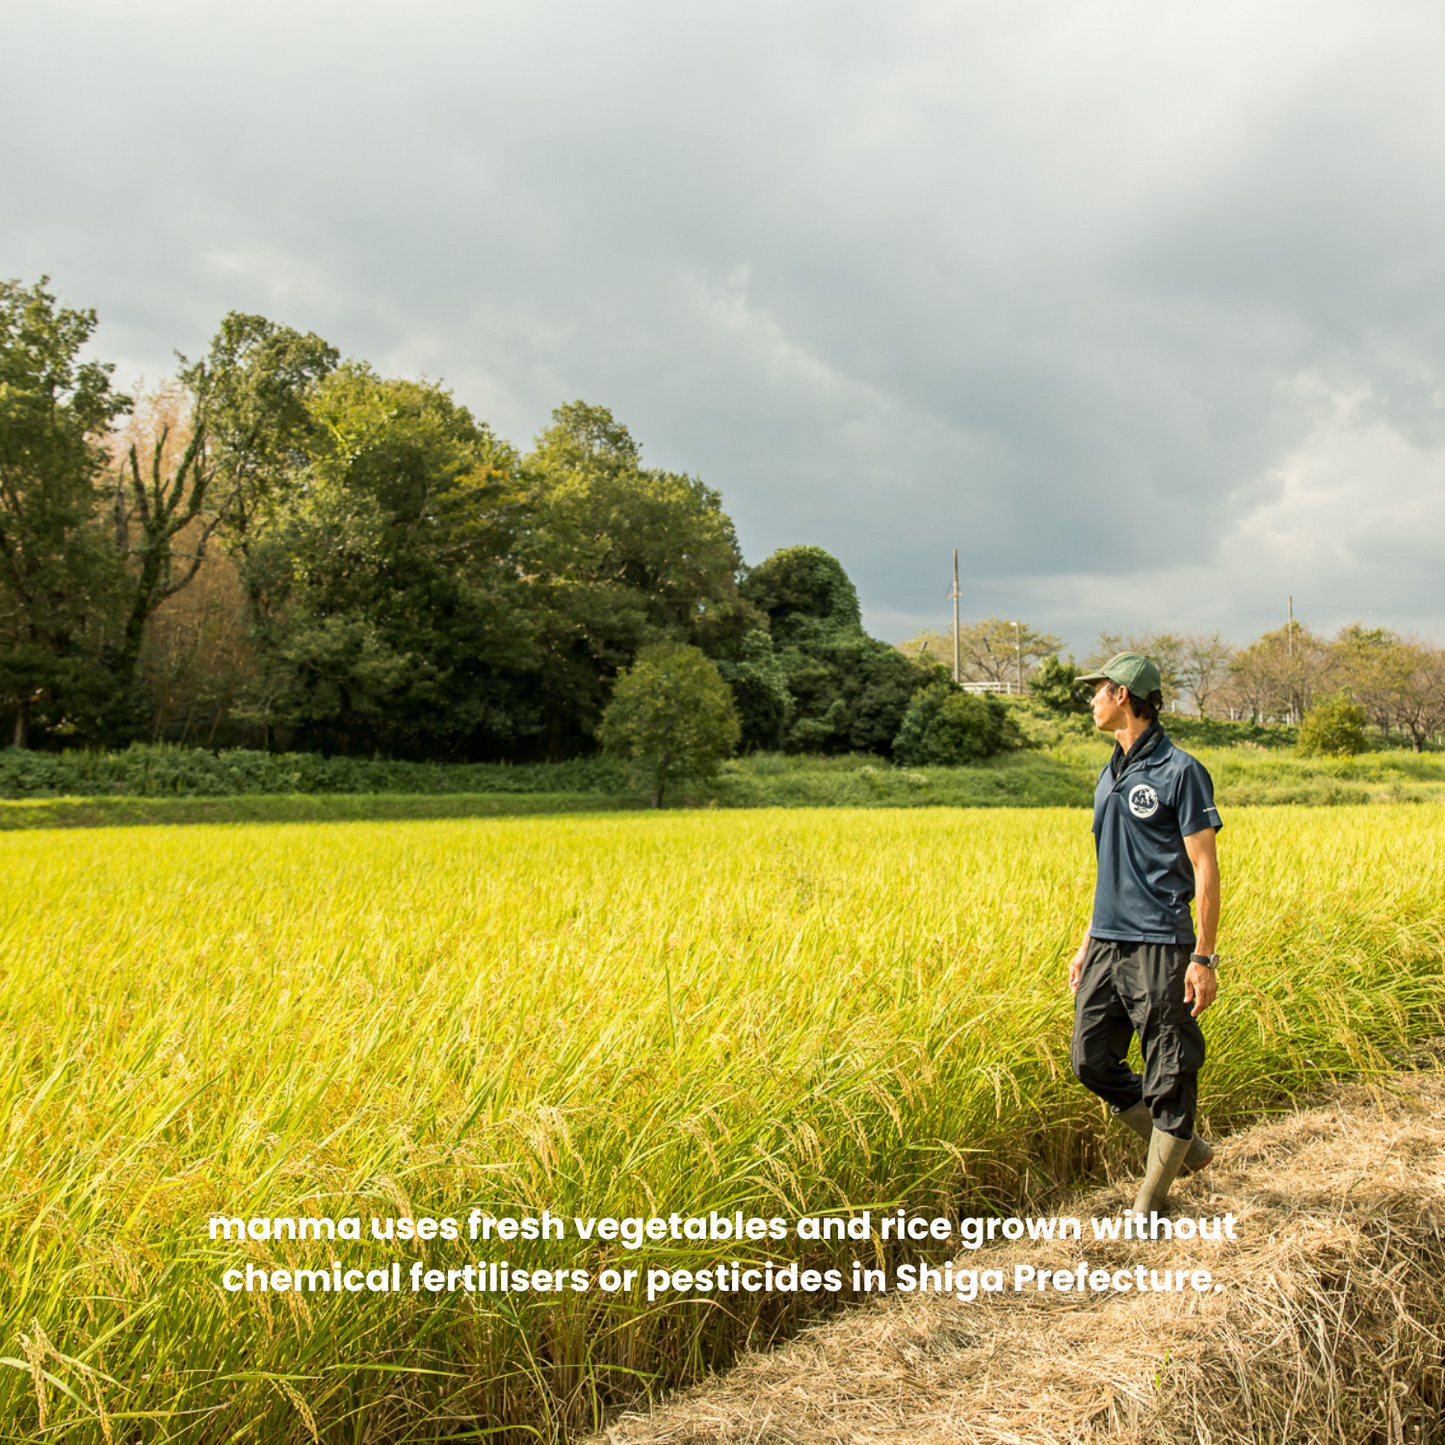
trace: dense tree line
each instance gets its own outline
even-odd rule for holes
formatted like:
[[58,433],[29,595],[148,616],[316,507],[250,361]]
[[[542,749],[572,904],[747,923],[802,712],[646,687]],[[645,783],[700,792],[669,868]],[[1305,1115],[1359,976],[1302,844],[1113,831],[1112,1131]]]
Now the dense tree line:
[[255,316],[228,315],[206,354],[150,395],[135,400],[113,390],[110,366],[79,360],[96,316],[58,306],[44,284],[0,286],[0,697],[15,745],[107,744],[146,739],[459,760],[560,758],[590,751],[616,679],[648,647],[696,647],[731,687],[746,747],[889,753],[911,698],[937,671],[863,632],[856,594],[840,564],[820,548],[788,548],[748,572],[718,493],[694,477],[644,466],[635,439],[603,406],[562,405],[528,453],[520,453],[434,383],[385,378],[317,338]]
[[[15,746],[171,741],[455,761],[554,759],[592,753],[616,683],[646,649],[693,647],[728,685],[743,749],[876,753],[905,761],[962,762],[1020,744],[1020,733],[993,700],[964,699],[951,682],[954,637],[929,631],[896,648],[865,633],[856,592],[839,562],[819,547],[788,547],[748,570],[719,494],[694,477],[644,466],[638,444],[606,408],[578,401],[559,407],[528,453],[517,450],[434,383],[386,378],[323,341],[257,316],[228,315],[206,353],[145,397],[115,391],[109,365],[82,359],[96,316],[59,306],[44,283],[0,283],[0,704]],[[1445,657],[1437,647],[1357,625],[1326,641],[1296,622],[1236,650],[1215,634],[1102,635],[1089,663],[1130,646],[1160,661],[1167,705],[1220,716],[1299,720],[1320,697],[1345,696],[1378,728],[1422,744],[1445,728]],[[973,689],[1019,690],[1063,712],[1082,706],[1059,637],[995,617],[963,626],[957,641],[963,681]]]
[[[1060,658],[1061,640],[1024,624],[994,617],[959,627],[960,674],[965,684],[1017,691],[1020,678],[1029,694],[1055,711],[1085,713],[1088,707],[1074,680],[1124,649],[1142,652],[1160,664],[1165,708],[1206,716],[1262,722],[1298,723],[1325,699],[1339,699],[1358,709],[1381,735],[1406,738],[1416,750],[1445,732],[1445,651],[1429,642],[1354,623],[1325,639],[1296,620],[1237,648],[1218,633],[1154,631],[1100,634],[1081,668]],[[925,631],[901,645],[904,652],[952,661],[953,633]]]
[[1217,634],[1158,633],[1101,636],[1090,662],[1096,662],[1125,646],[1146,650],[1160,662],[1168,703],[1187,702],[1198,715],[1299,723],[1326,698],[1341,698],[1358,708],[1383,737],[1403,736],[1417,751],[1445,730],[1445,651],[1430,643],[1355,623],[1342,628],[1332,639],[1319,636],[1296,620],[1235,649]]

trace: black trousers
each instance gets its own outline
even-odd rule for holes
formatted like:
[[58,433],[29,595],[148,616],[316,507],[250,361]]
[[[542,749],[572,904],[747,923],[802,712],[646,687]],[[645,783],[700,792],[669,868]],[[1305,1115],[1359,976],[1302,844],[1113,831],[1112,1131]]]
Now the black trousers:
[[[1071,1065],[1078,1080],[1120,1112],[1144,1100],[1149,1106],[1155,1127],[1182,1140],[1192,1138],[1197,1100],[1197,1074],[1205,1059],[1205,1039],[1184,998],[1184,978],[1192,951],[1186,946],[1137,942],[1117,942],[1090,938],[1076,995]],[[1140,1039],[1143,1074],[1135,1074],[1124,1062],[1132,1035]]]

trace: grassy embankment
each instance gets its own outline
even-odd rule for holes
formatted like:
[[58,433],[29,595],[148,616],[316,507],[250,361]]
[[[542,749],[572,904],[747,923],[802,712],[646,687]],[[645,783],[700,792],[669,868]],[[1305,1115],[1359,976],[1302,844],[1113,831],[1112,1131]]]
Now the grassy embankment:
[[[1060,970],[1087,913],[1092,854],[1077,811],[705,813],[550,819],[25,833],[0,838],[0,952],[8,978],[0,1021],[0,1110],[8,1122],[0,1173],[0,1331],[12,1350],[0,1372],[0,1440],[103,1437],[175,1441],[310,1439],[383,1442],[510,1426],[519,1440],[588,1426],[607,1405],[690,1377],[787,1327],[808,1305],[789,1295],[494,1294],[228,1294],[217,1281],[233,1265],[369,1268],[421,1258],[442,1269],[497,1257],[495,1244],[213,1244],[207,1217],[464,1215],[469,1208],[578,1216],[724,1212],[787,1217],[909,1203],[977,1212],[1092,1173],[1112,1148],[1098,1106],[1066,1076],[1069,1005]],[[1290,807],[1237,814],[1225,832],[1227,985],[1210,1019],[1206,1109],[1216,1130],[1331,1075],[1382,1067],[1389,1049],[1444,1024],[1445,855],[1437,810],[1392,806],[1314,814]],[[511,1266],[703,1268],[736,1258],[848,1265],[874,1244],[664,1242],[637,1251],[570,1240],[506,1246]]]
[[[483,764],[445,765],[237,752],[220,755],[161,746],[113,754],[0,752],[0,830],[153,823],[380,820],[626,811],[643,806],[643,795],[629,789],[624,769],[602,758],[527,765]],[[800,757],[766,754],[730,760],[712,784],[678,789],[674,800],[685,806],[760,807],[888,807],[1089,806],[1094,779],[1111,746],[1079,725],[1052,725],[1024,715],[1037,745],[969,768],[897,768],[874,756]],[[1445,753],[1384,749],[1356,759],[1301,759],[1292,753],[1293,730],[1168,718],[1169,728],[1211,768],[1221,805],[1445,801]]]

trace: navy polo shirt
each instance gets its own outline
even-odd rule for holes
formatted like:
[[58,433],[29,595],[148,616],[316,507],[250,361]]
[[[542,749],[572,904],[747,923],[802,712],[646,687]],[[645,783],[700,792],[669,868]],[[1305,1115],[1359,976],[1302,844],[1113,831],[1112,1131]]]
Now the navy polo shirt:
[[1106,763],[1096,785],[1093,825],[1098,871],[1090,936],[1104,940],[1194,945],[1196,937],[1189,907],[1194,897],[1194,874],[1183,839],[1206,828],[1222,828],[1209,773],[1198,760],[1178,749],[1166,735],[1147,757],[1128,767],[1116,781]]

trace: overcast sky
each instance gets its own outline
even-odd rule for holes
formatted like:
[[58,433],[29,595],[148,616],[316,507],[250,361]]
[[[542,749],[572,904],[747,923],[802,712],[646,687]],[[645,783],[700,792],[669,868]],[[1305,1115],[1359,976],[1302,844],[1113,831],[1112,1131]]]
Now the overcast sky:
[[1356,619],[1445,639],[1445,7],[1383,0],[1162,0],[734,1],[250,1],[0,0],[0,276],[51,281],[65,303],[99,310],[95,348],[127,383],[173,369],[173,350],[198,354],[227,310],[256,311],[328,339],[386,373],[439,378],[500,434],[525,447],[558,403],[578,397],[613,408],[654,465],[692,472],[720,490],[752,564],[782,545],[817,543],[836,553],[858,585],[871,631],[892,640],[947,621],[951,548],[960,549],[965,618],[996,614],[1059,631],[1082,658],[1100,629],[1217,628],[1241,642],[1295,614],[1324,632]]

